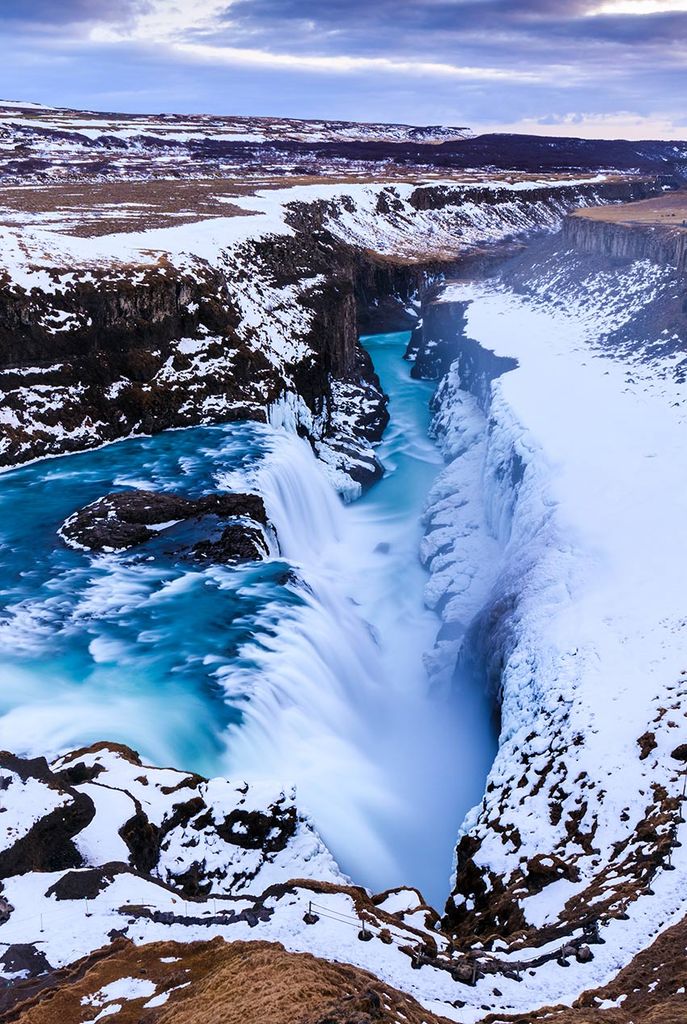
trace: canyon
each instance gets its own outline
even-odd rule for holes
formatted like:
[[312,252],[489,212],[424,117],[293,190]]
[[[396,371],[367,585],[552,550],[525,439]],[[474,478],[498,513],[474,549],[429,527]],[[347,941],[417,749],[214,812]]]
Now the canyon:
[[[210,977],[222,968],[221,945],[259,950],[274,987],[283,958],[322,985],[312,1020],[621,1021],[679,1020],[685,1009],[683,806],[687,749],[681,640],[686,510],[673,478],[685,455],[684,394],[687,299],[682,211],[687,147],[607,143],[592,161],[586,144],[471,136],[462,128],[411,133],[402,126],[176,123],[34,109],[17,104],[3,113],[7,189],[0,215],[0,411],[6,587],[2,615],[5,673],[1,763],[0,936],[4,977],[0,1019],[38,1022],[59,1005],[67,1020],[183,1020],[194,993],[207,1014],[216,1010]],[[101,523],[138,530],[132,552],[83,552],[84,538]],[[221,506],[231,521],[241,565],[222,565],[207,521]],[[154,678],[170,688],[164,709],[136,681]],[[200,543],[209,565],[189,569],[184,553]],[[112,181],[114,161],[126,160],[128,181]],[[161,155],[171,147],[178,166],[167,178]],[[326,974],[335,960],[349,975]]]

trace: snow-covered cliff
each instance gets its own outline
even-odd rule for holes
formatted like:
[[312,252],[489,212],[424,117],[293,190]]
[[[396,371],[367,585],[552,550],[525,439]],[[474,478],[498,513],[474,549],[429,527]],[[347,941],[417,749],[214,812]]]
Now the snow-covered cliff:
[[432,573],[427,598],[445,620],[434,658],[461,685],[467,665],[471,681],[492,690],[502,720],[499,749],[481,805],[467,818],[458,847],[456,886],[446,909],[446,924],[464,936],[491,944],[505,936],[512,947],[552,941],[604,923],[621,963],[680,913],[686,864],[680,848],[686,696],[682,637],[686,506],[675,468],[685,463],[684,322],[668,332],[660,310],[683,286],[676,267],[632,259],[604,268],[565,248],[553,260],[545,242],[542,256],[535,247],[494,279],[447,286],[435,302],[456,306],[466,323],[456,358],[437,391],[434,429],[448,462],[429,499],[424,555]]
[[0,261],[0,376],[3,432],[0,462],[6,467],[41,456],[88,448],[135,433],[151,433],[165,428],[246,418],[265,419],[277,403],[288,402],[301,427],[311,436],[338,480],[345,473],[360,485],[379,473],[369,443],[378,440],[386,420],[383,401],[371,367],[357,343],[359,314],[392,295],[402,304],[443,275],[461,256],[534,230],[554,230],[572,208],[650,193],[656,184],[645,180],[559,178],[482,184],[302,185],[233,198],[230,215],[138,231],[97,230],[98,212],[107,221],[110,207],[92,204],[93,221],[77,233],[70,217],[57,211],[25,217],[21,224],[0,227],[4,252]]

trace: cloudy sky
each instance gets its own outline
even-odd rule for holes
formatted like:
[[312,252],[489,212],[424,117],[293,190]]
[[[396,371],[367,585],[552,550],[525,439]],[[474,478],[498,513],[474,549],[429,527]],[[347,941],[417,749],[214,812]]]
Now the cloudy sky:
[[593,137],[687,138],[687,0],[0,0],[0,97],[103,110],[203,112],[278,115],[467,125],[479,131],[508,130]]

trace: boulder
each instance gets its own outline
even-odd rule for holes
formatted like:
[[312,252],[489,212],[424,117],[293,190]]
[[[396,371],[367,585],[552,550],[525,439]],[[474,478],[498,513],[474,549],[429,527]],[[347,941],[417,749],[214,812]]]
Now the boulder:
[[205,495],[194,499],[172,493],[136,490],[110,493],[72,514],[63,524],[58,533],[69,546],[92,551],[110,551],[125,550],[142,544],[175,525],[194,520],[206,535],[193,542],[181,542],[178,549],[178,554],[215,562],[259,561],[269,554],[265,532],[268,522],[262,498],[254,494],[233,493]]

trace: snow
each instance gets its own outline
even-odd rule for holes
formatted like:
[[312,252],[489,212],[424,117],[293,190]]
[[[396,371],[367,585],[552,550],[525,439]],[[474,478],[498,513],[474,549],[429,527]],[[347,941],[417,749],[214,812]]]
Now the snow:
[[100,864],[116,861],[129,862],[129,850],[118,831],[136,812],[136,806],[130,796],[118,790],[91,784],[85,784],[80,787],[80,791],[86,793],[96,805],[97,812],[90,824],[79,834],[76,840],[77,848],[87,863]]
[[[178,258],[184,253],[215,264],[225,250],[269,234],[286,235],[294,234],[285,219],[288,205],[320,201],[338,205],[329,219],[329,228],[343,240],[366,247],[373,245],[379,252],[401,254],[406,250],[417,255],[418,241],[429,236],[435,249],[445,244],[451,250],[481,241],[496,240],[535,226],[556,226],[569,205],[556,195],[566,188],[589,188],[589,201],[594,201],[594,187],[605,180],[603,176],[508,183],[484,180],[468,185],[431,183],[456,198],[444,211],[417,211],[408,203],[418,184],[316,184],[258,191],[252,196],[232,198],[232,204],[244,211],[243,215],[211,218],[181,225],[90,237],[59,235],[59,225],[37,225],[30,230],[1,226],[2,261],[16,286],[50,292],[74,279],[74,271],[55,275],[39,265],[88,268],[101,263],[112,266],[120,262],[128,266],[156,266],[160,252]],[[527,204],[509,198],[545,188],[551,191],[549,207],[543,201]],[[381,218],[376,206],[382,193],[402,204],[400,211]],[[489,205],[470,200],[485,188],[499,193],[502,202]],[[311,288],[320,282],[312,279]]]
[[[527,921],[538,927],[556,919],[567,902],[582,892],[619,840],[629,839],[648,801],[652,781],[676,788],[668,757],[674,738],[665,723],[656,726],[658,750],[647,763],[638,759],[637,740],[662,707],[683,700],[684,560],[687,538],[687,494],[675,484],[687,456],[683,397],[666,364],[627,363],[600,354],[599,336],[629,321],[666,283],[665,271],[643,262],[618,275],[599,275],[587,287],[588,304],[546,300],[557,280],[547,279],[529,300],[494,285],[456,285],[444,290],[443,301],[470,301],[467,333],[486,350],[517,359],[518,366],[491,384],[487,404],[464,392],[455,365],[440,390],[434,429],[447,461],[429,496],[422,556],[432,571],[426,599],[457,630],[433,652],[433,667],[445,680],[477,614],[506,605],[485,653],[502,656],[503,731],[487,794],[464,823],[483,839],[476,863],[505,877],[529,857],[554,850],[575,855],[580,882],[555,881],[522,902]],[[307,817],[299,812],[297,833],[277,856],[223,843],[215,828],[231,811],[296,807],[291,789],[273,781],[211,779],[193,787],[184,773],[133,764],[111,750],[78,758],[101,773],[76,788],[93,799],[97,815],[75,838],[77,848],[89,867],[130,858],[118,829],[141,807],[154,825],[164,825],[193,788],[208,810],[211,826],[178,825],[169,831],[157,870],[160,882],[173,885],[202,852],[205,871],[214,872],[210,899],[191,901],[191,917],[207,917],[207,923],[186,922],[184,901],[160,883],[129,873],[116,875],[85,911],[82,900],[56,900],[45,894],[63,872],[21,875],[5,880],[4,895],[17,909],[0,928],[2,943],[40,941],[51,963],[58,967],[105,943],[115,921],[137,943],[171,939],[263,939],[370,969],[448,1018],[468,1022],[483,1017],[485,1005],[524,1011],[545,1002],[572,1002],[583,988],[602,984],[660,931],[681,917],[687,870],[684,824],[673,872],[658,872],[653,893],[628,905],[629,920],[610,922],[592,963],[561,970],[554,960],[520,982],[498,977],[502,996],[494,1002],[492,977],[468,990],[431,965],[414,972],[398,947],[357,941],[358,911],[346,890],[316,894],[324,909],[316,926],[302,925],[313,891],[295,886],[265,902],[271,915],[257,923],[219,921],[215,900],[240,914],[269,885],[310,877],[342,887],[346,882]],[[62,235],[56,222],[0,229],[4,263],[15,286],[51,295],[93,277],[94,270],[130,274],[134,282],[166,252],[177,268],[197,272],[205,261],[227,274],[252,267],[243,246],[271,235],[291,235],[287,207],[296,202],[325,203],[328,229],[346,243],[416,258],[442,247],[455,255],[479,243],[499,241],[535,227],[554,229],[569,206],[562,187],[588,187],[582,202],[594,202],[600,177],[556,182],[477,183],[460,189],[444,211],[416,211],[410,201],[416,185],[318,185],[259,192],[236,202],[243,214],[173,227],[87,238]],[[241,314],[240,336],[283,371],[285,391],[269,410],[270,421],[290,428],[319,426],[290,384],[288,365],[307,358],[311,316],[300,300],[324,284],[318,277],[278,288],[247,273],[234,295]],[[4,847],[67,799],[37,782],[9,776],[0,823]],[[594,828],[594,857],[573,846],[562,819],[552,826],[549,807],[558,775],[589,780],[582,828]],[[164,1005],[150,982],[129,978],[105,987],[92,1002],[103,1007],[94,1020],[120,1012],[121,1000],[150,997],[148,1006]],[[389,893],[379,909],[399,916],[400,933],[413,942],[424,918],[413,890]],[[22,397],[33,418],[79,400],[79,391],[34,386]],[[189,371],[163,366],[159,379],[221,368],[204,354],[215,339],[180,339],[176,350],[193,361]],[[494,813],[521,836],[517,850],[486,826]],[[126,595],[100,593],[96,584],[84,605],[126,604]],[[69,315],[55,309],[45,322],[53,332],[79,326]],[[342,490],[345,472],[325,446],[319,451]],[[523,772],[528,780],[520,802],[501,798]],[[152,919],[131,908],[141,905],[176,914],[171,922]],[[398,202],[395,214],[382,218],[377,207],[382,194]],[[526,204],[527,191],[549,185],[549,200]],[[563,811],[577,809],[581,790],[569,787]],[[498,203],[483,204],[476,189],[499,189]],[[205,412],[222,412],[221,400],[210,396]],[[531,957],[542,950],[529,949],[503,960]],[[94,647],[94,657],[111,658],[113,651]],[[543,775],[548,781],[537,794],[533,781]],[[128,381],[110,385],[113,399]]]
[[[538,567],[528,574],[535,589],[527,596],[534,618],[525,620],[526,631],[536,637],[536,660],[558,677],[557,689],[571,702],[570,713],[586,737],[584,768],[594,775],[598,764],[631,791],[643,785],[635,742],[653,716],[651,708],[655,696],[678,677],[682,666],[680,635],[684,572],[675,554],[687,543],[687,495],[674,487],[676,467],[685,461],[684,407],[678,388],[596,353],[586,345],[588,326],[561,313],[534,308],[509,293],[469,290],[468,334],[501,355],[516,356],[520,366],[493,384],[491,441],[493,461],[504,457],[503,445],[513,445],[527,466],[514,522],[496,523],[503,506],[491,510],[491,531],[507,541],[507,560],[530,555],[533,528],[540,522],[547,542]],[[504,734],[521,730],[522,697],[506,687]],[[526,848],[536,853],[542,838],[535,822],[525,824]],[[594,721],[583,718],[593,706]]]
[[407,890],[401,889],[390,893],[383,902],[378,904],[379,907],[388,913],[395,914],[414,911],[420,904],[420,900],[418,894],[412,890]]
[[525,915],[528,922],[538,928],[556,921],[569,898],[584,889],[585,882],[571,882],[565,878],[561,878],[545,887],[541,892],[527,898],[524,902]]
[[[485,601],[471,546],[484,553],[491,577],[486,608],[511,607],[486,641],[502,659],[503,733],[483,803],[463,824],[483,839],[476,863],[506,877],[527,858],[550,851],[575,858],[580,881],[557,880],[522,901],[527,920],[537,927],[557,919],[567,901],[585,888],[613,855],[614,844],[631,837],[650,800],[652,784],[662,784],[674,795],[678,784],[668,752],[679,740],[656,714],[661,707],[678,708],[683,666],[684,568],[677,554],[687,543],[687,494],[676,486],[676,468],[687,460],[684,396],[669,370],[672,360],[617,359],[601,354],[599,337],[653,299],[653,270],[638,262],[623,272],[611,291],[596,281],[595,296],[580,309],[562,294],[547,303],[544,285],[532,300],[490,284],[449,285],[442,300],[469,302],[466,334],[494,355],[515,358],[518,366],[492,381],[487,409],[472,395],[461,392],[457,362],[439,391],[435,428],[450,461],[429,499],[429,523],[439,512],[437,536],[430,530],[424,547],[426,557],[454,542],[458,554],[439,559],[428,593],[434,601],[455,589],[454,574],[470,561],[458,594],[442,611],[447,621],[465,622],[465,610]],[[661,873],[652,885],[657,895],[628,905],[632,923],[612,922],[585,980],[606,979],[680,912],[685,858],[673,851],[678,871]],[[576,789],[556,797],[554,788],[562,768],[562,778],[587,780],[581,829],[594,829],[594,855],[586,855],[565,832],[566,815],[583,801]],[[656,730],[657,753],[641,762],[637,741],[649,724]],[[514,849],[483,824],[497,812],[504,832],[516,827],[520,841]],[[574,981],[568,998],[546,988],[547,967],[536,972],[540,1002],[574,999]],[[504,788],[515,787],[525,762],[527,783],[518,800],[503,799]],[[556,752],[550,779],[537,796],[534,782],[544,776],[552,749]],[[559,826],[552,823],[548,803],[555,798],[564,802]],[[605,884],[609,893],[626,881],[620,872]],[[521,480],[510,471],[516,460],[523,467]]]
[[94,994],[81,998],[82,1005],[87,1004],[98,1006],[118,1000],[129,1000],[143,998],[150,996],[155,992],[156,985],[150,980],[130,977],[125,977],[116,980],[104,986]]
[[26,835],[33,825],[46,815],[69,802],[68,797],[49,789],[35,778],[29,777],[24,782],[17,773],[0,769],[0,804],[3,812],[0,816],[0,843],[3,848]]

